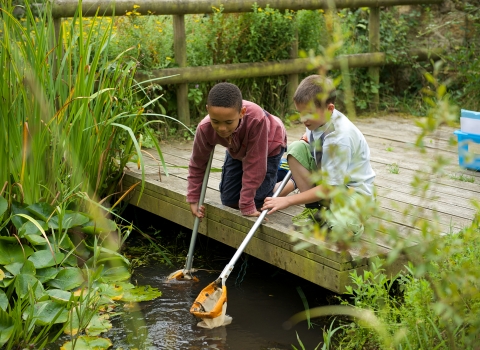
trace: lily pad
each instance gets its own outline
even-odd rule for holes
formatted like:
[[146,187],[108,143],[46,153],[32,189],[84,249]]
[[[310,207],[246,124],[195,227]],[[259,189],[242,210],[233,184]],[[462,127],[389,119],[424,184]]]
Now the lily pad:
[[11,220],[16,228],[20,229],[25,222],[28,220],[22,217],[16,215],[18,214],[23,214],[30,215],[30,212],[26,209],[26,205],[23,205],[17,202],[12,202],[11,208],[13,216],[12,216]]
[[9,339],[13,333],[14,331],[14,324],[13,319],[5,312],[6,311],[0,310],[0,347],[2,347]]
[[115,266],[117,267],[105,268],[103,271],[101,277],[101,281],[107,283],[124,281],[130,278],[131,276],[130,272],[129,272],[127,267],[123,266]]
[[107,297],[111,299],[112,300],[120,300],[123,296],[124,290],[122,286],[117,284],[102,284],[100,287],[100,291],[102,295]]
[[60,270],[60,268],[54,267],[46,267],[48,268],[37,269],[36,277],[38,278],[40,282],[44,283],[55,278]]
[[79,286],[84,282],[84,278],[81,269],[73,267],[68,267],[59,271],[55,279],[49,280],[46,284],[52,287],[64,290],[70,290]]
[[[27,235],[42,235],[42,233],[39,229],[37,225],[30,221],[26,221],[18,231],[19,236],[22,238],[26,236]],[[35,221],[45,231],[48,227],[45,221],[39,220]]]
[[52,254],[51,250],[39,250],[31,255],[28,259],[34,264],[35,268],[39,269],[53,266],[58,265],[61,263],[65,255],[59,252]]
[[18,244],[12,244],[0,241],[0,265],[7,265],[16,262],[24,262],[29,256],[33,254],[33,250],[28,246],[21,246],[17,243]]
[[40,226],[44,231],[48,229],[48,226],[46,222],[41,220],[36,220],[36,225],[35,223],[31,221],[27,221],[27,222],[23,224],[19,231],[19,234],[21,238],[25,235],[42,235],[42,233],[39,228],[38,226]]
[[102,350],[110,348],[112,346],[112,342],[108,338],[104,338],[88,336],[81,336],[78,337],[74,347],[72,341],[66,342],[62,347],[61,345],[60,350],[73,350],[75,347],[75,350]]
[[[8,298],[4,291],[1,288],[0,291],[0,309],[4,311],[6,311],[9,303],[8,300]],[[0,332],[1,334],[1,329]]]
[[86,326],[86,331],[87,335],[92,336],[97,336],[104,332],[105,332],[109,331],[112,327],[111,323],[108,319],[108,314],[104,314],[100,315],[99,314],[95,314],[91,319],[87,327]]
[[42,236],[36,235],[26,235],[25,238],[29,243],[35,246],[43,245],[47,244],[47,240]]
[[147,301],[155,299],[161,296],[162,292],[157,289],[147,285],[144,286],[140,286],[130,289],[124,291],[124,296],[119,300],[130,302],[134,302]]
[[45,291],[47,292],[45,293],[48,294],[52,300],[58,302],[62,303],[66,303],[69,302],[72,296],[72,294],[73,293],[58,289],[53,289]]
[[23,274],[28,274],[34,276],[36,275],[36,269],[34,265],[31,261],[27,260],[28,261],[25,261],[20,271]]
[[28,206],[26,209],[28,211],[36,217],[46,222],[50,216],[55,210],[55,208],[47,203],[43,202],[39,202]]
[[5,270],[6,270],[15,276],[19,274],[20,274],[21,269],[23,266],[23,262],[14,262],[16,263],[9,264],[4,266]]
[[14,282],[15,280],[14,276],[13,276],[9,274],[9,276],[5,276],[3,280],[0,281],[0,288],[6,288]]
[[60,217],[57,215],[53,216],[48,223],[48,227],[55,229],[60,229],[58,228],[66,229],[77,226],[80,226],[86,223],[90,220],[87,216],[78,212],[67,211],[67,212],[63,214],[63,217],[60,222]]
[[21,273],[21,274],[17,275],[15,279],[15,289],[17,294],[22,298],[29,294],[32,289],[36,298],[40,298],[44,293],[44,289],[42,283],[34,276],[29,274],[25,274]]
[[[40,302],[34,305],[34,311],[33,315],[35,319],[35,324],[40,325],[47,325],[52,324],[63,323],[67,322],[68,318],[68,312],[65,307],[61,304],[50,300],[46,301]],[[26,319],[29,315],[26,313],[24,313],[22,318]]]

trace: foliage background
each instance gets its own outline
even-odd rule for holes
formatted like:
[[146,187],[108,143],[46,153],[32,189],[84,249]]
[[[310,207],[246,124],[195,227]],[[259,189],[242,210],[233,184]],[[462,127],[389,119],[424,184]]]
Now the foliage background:
[[[360,112],[370,112],[370,102],[375,91],[380,91],[381,110],[419,115],[426,112],[422,102],[422,88],[426,83],[423,72],[433,70],[432,61],[417,62],[416,57],[409,56],[409,50],[416,48],[439,48],[443,50],[441,56],[445,63],[441,78],[450,80],[447,85],[452,94],[453,102],[466,109],[476,110],[480,108],[479,100],[474,97],[478,88],[479,61],[478,57],[480,32],[480,10],[472,1],[459,3],[447,0],[443,5],[396,7],[381,8],[381,51],[386,53],[388,64],[381,69],[379,87],[371,83],[366,68],[350,70],[349,76],[356,109]],[[254,6],[252,13],[224,14],[221,8],[213,8],[211,15],[185,15],[187,38],[187,66],[248,62],[259,62],[288,59],[292,43],[298,34],[298,45],[302,56],[322,54],[327,46],[326,24],[332,16],[343,33],[344,45],[337,51],[336,55],[368,52],[368,8],[345,9],[332,13],[322,11],[282,11]],[[125,16],[116,18],[114,26],[115,35],[110,53],[112,57],[130,47],[136,47],[130,53],[130,58],[137,60],[139,70],[147,71],[176,66],[173,48],[172,16],[141,16],[133,9]],[[239,79],[234,81],[242,90],[244,98],[255,102],[276,115],[284,117],[290,113],[286,92],[287,76],[248,79]],[[189,88],[190,109],[192,120],[197,121],[206,114],[204,108],[208,91],[216,82],[192,84]],[[162,93],[164,97],[163,105],[167,115],[176,116],[175,86],[152,86],[156,94]],[[345,87],[342,81],[338,87],[340,93],[340,107]],[[331,71],[331,76],[340,76],[340,71]]]

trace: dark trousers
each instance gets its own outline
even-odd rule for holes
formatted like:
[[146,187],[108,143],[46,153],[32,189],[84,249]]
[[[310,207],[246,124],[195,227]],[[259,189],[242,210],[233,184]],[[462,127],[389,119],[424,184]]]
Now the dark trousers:
[[[227,151],[223,167],[222,168],[222,175],[219,189],[220,191],[222,204],[234,208],[238,209],[239,207],[240,192],[242,187],[242,181],[243,173],[242,162],[239,160],[233,159]],[[257,189],[254,200],[257,209],[261,208],[266,197],[272,196],[274,187],[277,182],[277,175],[279,164],[285,150],[282,148],[280,154],[267,158],[267,172],[264,180],[260,187]]]

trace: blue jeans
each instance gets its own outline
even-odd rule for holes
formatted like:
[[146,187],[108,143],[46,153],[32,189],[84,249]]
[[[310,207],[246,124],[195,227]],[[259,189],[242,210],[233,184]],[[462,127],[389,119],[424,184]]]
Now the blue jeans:
[[[227,151],[222,171],[221,181],[219,187],[222,204],[233,208],[238,209],[239,207],[240,192],[242,187],[242,180],[243,174],[242,161],[233,159]],[[277,182],[277,174],[281,158],[286,149],[282,148],[279,154],[271,157],[267,157],[267,172],[264,181],[257,190],[254,199],[257,209],[262,207],[266,197],[272,196],[274,187]]]

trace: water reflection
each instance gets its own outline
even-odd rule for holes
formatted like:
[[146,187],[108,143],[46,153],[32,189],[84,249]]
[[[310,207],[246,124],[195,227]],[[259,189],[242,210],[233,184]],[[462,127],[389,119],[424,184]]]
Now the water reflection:
[[[259,271],[248,273],[240,287],[235,287],[235,279],[227,280],[228,298],[227,314],[233,317],[232,325],[209,330],[195,326],[200,321],[190,314],[189,310],[193,302],[203,288],[218,277],[218,273],[212,274],[205,272],[196,273],[201,282],[166,282],[165,279],[172,270],[163,266],[150,266],[136,269],[133,281],[141,285],[148,284],[161,290],[163,294],[158,300],[136,304],[124,304],[124,313],[113,318],[113,329],[105,335],[111,340],[117,349],[235,349],[292,349],[291,344],[298,346],[295,330],[307,349],[312,349],[321,341],[322,335],[320,326],[308,331],[306,323],[299,324],[295,329],[287,331],[282,328],[282,323],[295,313],[304,309],[302,302],[296,290],[298,283],[304,280],[283,272],[274,278],[263,275]],[[323,288],[312,286],[320,293],[325,292]]]

